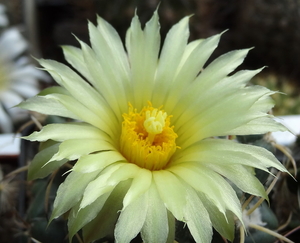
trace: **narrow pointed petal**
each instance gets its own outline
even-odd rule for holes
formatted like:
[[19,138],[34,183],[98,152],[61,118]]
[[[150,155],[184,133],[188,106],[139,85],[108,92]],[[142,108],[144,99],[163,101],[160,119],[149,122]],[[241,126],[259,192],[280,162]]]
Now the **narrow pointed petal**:
[[84,60],[82,50],[79,48],[71,46],[62,46],[63,53],[66,60],[77,70],[90,82],[92,78],[87,68],[86,69],[86,64]]
[[192,42],[187,45],[177,71],[176,76],[170,88],[168,97],[165,103],[164,107],[173,114],[173,110],[176,106],[178,99],[182,93],[183,90],[187,88],[187,85],[191,84],[196,77],[199,73],[210,56],[217,46],[220,38],[221,34],[219,34],[203,40],[199,40]]
[[122,166],[122,162],[118,164],[107,167],[103,170],[102,170],[100,175],[94,180],[89,183],[84,192],[83,198],[80,205],[80,208],[84,208],[89,205],[93,203],[99,197],[108,192],[112,191],[115,187],[121,180],[117,182],[116,181],[114,185],[112,182],[109,186],[107,182],[107,181],[114,173],[116,171]]
[[[122,41],[117,32],[109,23],[102,18],[98,16],[97,19],[97,28],[99,32],[103,38],[107,47],[110,51],[110,55],[108,55],[115,59],[110,61],[112,64],[116,63],[120,71],[118,75],[122,74],[126,76],[126,78],[129,74],[129,65],[127,56],[124,49]],[[102,55],[103,47],[103,45],[99,45],[96,42],[94,46],[92,42],[92,47],[95,48],[96,52],[98,52],[98,55]],[[101,50],[97,50],[97,46],[101,46]]]
[[277,122],[269,117],[262,117],[250,121],[247,123],[240,126],[229,131],[228,130],[228,134],[235,135],[242,135],[249,134],[247,135],[264,134],[270,132],[282,131],[283,132],[288,130],[285,126],[278,122]]
[[[98,65],[102,70],[103,81],[109,80],[109,85],[114,88],[115,93],[118,93],[118,98],[121,100],[125,100],[130,78],[129,77],[129,66],[127,58],[122,44],[121,46],[118,34],[113,32],[111,26],[104,20],[98,17],[98,24],[97,28],[91,23],[89,23],[89,29],[91,45],[93,50],[95,54],[95,59],[99,65]],[[100,86],[107,85],[101,80],[94,80],[99,82]],[[85,55],[84,56],[86,63],[88,61]],[[80,41],[81,45],[84,44]],[[125,101],[125,105],[127,105]],[[99,77],[99,71],[98,74]]]
[[[131,178],[134,178],[134,174],[136,174],[139,169],[138,167],[132,164],[122,163],[106,168],[105,173],[103,171],[101,176],[100,176],[89,184],[85,191],[84,196],[84,197],[81,203],[80,208],[84,208],[94,202],[99,197],[108,192],[112,191],[117,184],[122,181],[125,181]],[[126,167],[130,167],[131,168],[126,168]]]
[[106,116],[109,111],[107,105],[101,96],[97,93],[93,87],[92,87],[75,72],[65,65],[54,61],[41,59],[39,61],[42,66],[46,68],[46,69],[51,75],[57,83],[66,88],[75,99],[90,110],[97,115],[101,115],[101,118],[106,122],[114,122],[114,116]]
[[154,77],[156,72],[158,55],[160,47],[160,41],[158,15],[156,11],[150,21],[146,23],[145,29],[143,32],[142,30],[137,16],[134,17],[132,21],[130,30],[127,33],[127,38],[126,45],[128,52],[130,62],[131,66],[131,72],[135,98],[135,105],[139,110],[145,105],[143,100],[151,100],[151,98],[154,82]]
[[32,180],[45,177],[55,170],[57,169],[68,161],[67,159],[63,159],[58,161],[52,161],[51,163],[45,164],[45,161],[49,161],[53,156],[53,155],[57,153],[59,149],[59,143],[55,143],[50,146],[46,148],[45,148],[38,153],[36,155],[31,162],[28,171],[28,180]]
[[198,161],[202,163],[207,163],[210,161],[217,165],[230,164],[240,164],[252,167],[254,167],[268,172],[267,168],[273,167],[281,171],[287,172],[286,168],[280,163],[272,153],[263,148],[251,145],[241,144],[229,140],[217,139],[207,139],[202,141],[197,146],[193,146],[187,149],[179,155],[178,153],[179,159],[174,158],[174,163],[181,163],[185,161]]
[[126,181],[124,180],[135,178],[137,174],[142,173],[144,172],[141,172],[143,169],[136,165],[132,163],[121,163],[120,167],[115,171],[112,174],[108,179],[106,182],[107,185],[115,185],[119,183],[121,181]]
[[76,233],[87,224],[93,220],[101,210],[109,196],[110,196],[111,192],[107,192],[109,193],[104,194],[98,198],[97,199],[96,201],[84,208],[80,208],[80,202],[77,203],[71,210],[69,214],[68,220],[69,236],[70,241]]
[[161,41],[160,34],[160,30],[159,17],[156,9],[153,15],[149,22],[147,22],[144,31],[145,46],[144,53],[145,53],[144,66],[145,66],[144,71],[145,82],[140,82],[145,86],[141,86],[143,91],[143,99],[149,99],[150,101],[153,90],[154,81],[157,69],[159,52],[160,50],[160,45]]
[[218,80],[220,80],[228,75],[233,71],[241,64],[248,53],[250,49],[245,49],[243,50],[238,50],[229,52],[225,54],[224,54],[216,59],[211,63],[201,72],[196,81],[197,82],[201,83],[201,86],[203,90],[207,89],[211,86],[215,84]]
[[83,236],[84,242],[91,242],[95,240],[100,239],[106,236],[113,237],[114,230],[117,220],[119,216],[119,211],[122,207],[122,199],[125,195],[131,183],[131,180],[127,180],[119,183],[112,192],[106,201],[102,209],[96,217],[89,223],[83,228]]
[[97,128],[94,127],[88,124],[82,123],[69,123],[67,124],[51,124],[44,126],[42,130],[38,132],[34,132],[30,135],[25,137],[27,140],[34,141],[45,141],[50,139],[52,140],[61,142],[66,140],[73,139],[100,139],[100,138],[106,141],[110,141],[110,140],[107,136],[107,135]]
[[[175,71],[180,63],[182,57],[186,46],[189,35],[189,31],[188,26],[189,17],[185,17],[177,24],[172,27],[168,33],[165,40],[161,51],[160,58],[158,65],[155,83],[155,87],[153,91],[153,95],[152,100],[154,105],[158,107],[164,103],[166,93],[167,94],[169,87],[169,82],[172,82],[174,78],[176,73]],[[168,82],[165,81],[168,80]]]
[[140,231],[145,221],[148,208],[147,200],[148,200],[147,194],[142,194],[134,201],[130,204],[124,209],[122,210],[115,229],[115,242],[118,243],[130,243],[133,238],[137,236],[137,235]]
[[139,171],[133,179],[131,186],[128,191],[123,201],[123,209],[125,208],[130,204],[139,196],[144,193],[148,190],[152,183],[152,173],[148,170],[144,169],[140,169]]
[[83,194],[83,192],[89,182],[93,180],[98,174],[98,172],[91,173],[87,174],[83,174],[78,172],[71,172],[67,177],[65,181],[59,186],[53,207],[54,207],[51,217],[50,221],[55,218],[56,218],[64,213],[74,206],[77,202],[79,202]]
[[66,159],[73,160],[80,158],[81,156],[100,151],[105,150],[113,150],[114,148],[111,144],[107,142],[100,139],[70,139],[65,141],[64,141],[60,144],[59,149],[59,151],[55,154],[53,156],[50,161]]
[[258,179],[255,177],[253,168],[245,167],[241,165],[237,164],[233,165],[226,165],[222,166],[209,163],[208,167],[222,175],[226,178],[230,180],[232,182],[239,188],[243,191],[250,194],[250,195],[254,195],[267,199],[268,197],[267,193],[266,193],[265,189]]
[[120,119],[120,114],[125,111],[125,106],[127,110],[127,104],[125,96],[126,91],[128,92],[125,85],[122,88],[122,83],[116,83],[114,75],[113,73],[108,73],[100,63],[93,49],[92,49],[86,44],[80,41],[79,41],[82,50],[85,63],[88,70],[91,76],[91,82],[104,99],[106,104],[110,107],[114,114],[116,119]]
[[167,211],[157,191],[155,184],[153,183],[148,191],[148,208],[145,222],[141,230],[141,235],[144,242],[153,243],[166,243],[168,237],[169,231],[169,227]]
[[233,241],[234,237],[235,228],[234,217],[233,213],[227,211],[225,215],[219,211],[219,209],[213,204],[211,202],[203,193],[197,192],[199,197],[205,208],[208,211],[210,219],[214,228],[224,237],[225,237],[231,241]]
[[172,212],[172,213],[177,219],[182,221],[184,218],[183,210],[186,204],[185,189],[182,184],[179,180],[174,174],[170,172],[165,170],[160,170],[162,171],[154,171],[153,174],[153,178],[155,182],[158,191],[161,198],[164,202],[168,210]]
[[65,107],[65,109],[70,111],[77,117],[79,117],[79,120],[84,121],[91,124],[108,133],[112,136],[121,128],[117,128],[110,123],[107,122],[103,120],[100,114],[96,114],[94,113],[71,96],[59,94],[50,94],[44,97],[50,99],[57,101],[55,102],[58,102]]
[[[222,102],[223,98],[230,94],[234,93],[245,86],[249,81],[252,78],[263,69],[256,70],[243,70],[238,72],[233,75],[224,78],[219,80],[206,89],[202,88],[202,82],[194,82],[186,88],[187,91],[183,93],[181,98],[176,97],[175,105],[176,109],[171,113],[179,119],[172,122],[176,122],[176,126],[180,127],[184,125],[196,116],[203,113],[206,109],[211,107],[213,103]],[[189,106],[190,103],[194,103],[194,106]],[[212,96],[215,99],[211,99]],[[184,113],[184,116],[181,115]]]
[[[216,136],[229,135],[228,131],[247,123],[254,119],[264,116],[266,114],[255,112],[251,112],[252,106],[255,105],[256,101],[264,96],[272,94],[271,92],[268,94],[269,90],[262,89],[258,89],[255,87],[248,87],[242,90],[238,90],[234,93],[228,94],[223,98],[221,94],[219,102],[212,104],[210,108],[206,108],[206,110],[201,112],[202,116],[198,116],[189,121],[194,125],[188,125],[181,129],[183,131],[177,132],[181,135],[180,139],[184,140],[181,146],[186,147],[202,139],[209,137]],[[235,104],[235,109],[231,109],[230,105],[232,105],[236,100],[240,100],[244,98],[244,102],[239,102]],[[222,122],[222,126],[218,125]]]
[[[109,23],[99,16],[97,16],[97,28],[91,23],[89,23],[89,30],[92,49],[94,50],[98,57],[98,59],[104,67],[108,68],[112,71],[115,70],[115,75],[119,76],[118,82],[122,79],[129,80],[129,66],[128,59],[125,52],[121,39],[116,31]],[[106,64],[103,62],[106,61]]]
[[[235,192],[225,179],[213,171],[203,166],[201,168],[193,166],[189,163],[185,163],[184,166],[173,166],[167,170],[169,170],[182,179],[197,191],[204,193],[210,199],[213,204],[215,204],[222,213],[225,214],[226,210],[230,210],[241,220],[241,212],[240,203],[237,197]],[[222,184],[222,190],[218,187]]]
[[41,113],[42,114],[52,115],[71,118],[72,119],[80,120],[80,117],[76,115],[64,106],[59,102],[55,100],[49,98],[48,94],[56,93],[65,95],[69,95],[69,94],[64,88],[58,87],[52,87],[44,90],[37,95],[39,96],[35,96],[26,100],[22,102],[19,105],[15,106],[24,109],[30,110]]
[[126,162],[126,159],[117,151],[104,151],[95,154],[91,154],[84,156],[81,157],[73,167],[72,169],[73,171],[77,171],[83,173],[88,173],[99,170],[99,171],[109,165],[116,162]]
[[144,49],[145,47],[145,39],[144,34],[141,28],[141,24],[136,13],[131,22],[130,28],[126,34],[126,48],[128,52],[129,61],[131,66],[131,71],[132,87],[133,97],[135,105],[138,109],[141,109],[143,104],[137,103],[142,101],[140,92],[142,92],[141,85],[140,81],[144,79],[144,75],[143,73],[146,68],[145,65]]
[[209,215],[203,204],[194,190],[193,188],[187,187],[187,200],[189,203],[185,208],[184,213],[186,222],[191,233],[195,241],[201,243],[211,242],[213,232],[212,231],[212,226],[211,221],[209,217]]

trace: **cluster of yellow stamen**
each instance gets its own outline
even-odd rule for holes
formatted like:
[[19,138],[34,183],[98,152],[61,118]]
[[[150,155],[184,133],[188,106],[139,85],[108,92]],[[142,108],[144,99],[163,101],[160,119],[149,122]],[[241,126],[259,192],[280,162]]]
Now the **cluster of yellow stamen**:
[[120,140],[120,148],[123,155],[128,161],[146,169],[153,170],[158,170],[162,169],[166,166],[177,147],[175,141],[177,136],[170,124],[170,116],[160,108],[153,108],[151,102],[139,112],[129,104],[129,112],[124,114],[123,113],[124,120],[122,124],[122,132]]

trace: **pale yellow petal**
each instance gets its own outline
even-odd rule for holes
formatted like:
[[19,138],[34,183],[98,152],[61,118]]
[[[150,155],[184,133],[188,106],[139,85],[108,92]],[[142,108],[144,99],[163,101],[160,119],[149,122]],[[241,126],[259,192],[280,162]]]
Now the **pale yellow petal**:
[[225,215],[219,211],[219,209],[213,204],[211,202],[203,193],[197,192],[198,195],[206,210],[208,211],[210,219],[214,228],[219,232],[222,236],[231,241],[233,241],[234,238],[235,226],[234,216],[232,212],[228,211],[227,211]]
[[153,178],[157,188],[159,194],[161,198],[164,202],[168,210],[172,212],[172,213],[177,219],[182,221],[184,220],[184,216],[183,209],[185,208],[186,204],[187,203],[185,193],[186,195],[185,189],[180,180],[172,173],[168,171],[164,170],[159,170],[161,171],[154,171],[153,174]]
[[83,192],[90,181],[94,180],[94,179],[98,174],[98,172],[91,173],[87,174],[83,174],[79,172],[71,172],[67,177],[63,183],[59,186],[55,200],[53,206],[54,208],[50,220],[56,218],[64,213],[74,206],[77,202],[79,202],[82,197]]
[[198,144],[190,147],[174,155],[173,165],[186,162],[187,161],[198,161],[204,165],[207,163],[213,163],[218,165],[229,164],[239,164],[257,168],[268,172],[268,168],[273,167],[281,171],[287,171],[285,167],[281,164],[273,154],[265,149],[257,146],[242,144],[233,141],[222,139],[207,139],[202,141]]
[[81,156],[89,154],[95,152],[109,150],[114,150],[114,148],[111,144],[106,141],[99,139],[70,139],[65,141],[64,141],[60,144],[59,149],[59,151],[55,154],[53,156],[50,161],[59,160],[65,159],[66,158],[70,160],[74,160],[80,158]]
[[41,131],[37,132],[34,132],[28,136],[24,137],[26,139],[32,141],[45,141],[50,139],[52,140],[61,142],[70,139],[102,139],[106,141],[111,141],[111,140],[107,135],[97,128],[85,123],[69,123],[65,124],[49,124],[43,127]]
[[157,191],[156,187],[153,182],[148,191],[148,198],[147,202],[148,204],[148,208],[145,222],[141,230],[141,235],[144,242],[153,243],[166,243],[169,233],[171,230],[169,227],[168,217],[167,210]]
[[192,42],[187,45],[184,52],[180,63],[175,75],[174,81],[172,83],[169,88],[169,92],[166,100],[164,103],[164,108],[173,114],[173,109],[177,110],[177,105],[178,99],[184,92],[194,80],[201,70],[211,54],[217,46],[220,38],[221,34],[218,34],[206,39],[197,40]]
[[151,101],[152,101],[154,105],[158,107],[164,104],[165,98],[169,89],[169,85],[173,80],[175,76],[177,67],[180,63],[182,56],[186,47],[189,34],[189,30],[188,25],[189,17],[185,17],[172,27],[168,32],[161,51],[160,58],[157,69],[155,84]]
[[89,173],[95,171],[101,170],[107,166],[108,166],[113,163],[118,162],[123,162],[127,160],[117,151],[110,150],[112,151],[105,151],[93,154],[82,156],[80,158],[73,167],[72,169],[73,171],[77,171],[83,173]]
[[116,83],[115,78],[112,73],[107,73],[101,65],[96,54],[88,45],[81,41],[79,41],[83,54],[84,60],[86,64],[88,70],[92,78],[92,83],[104,99],[106,101],[106,105],[110,107],[114,114],[113,118],[121,121],[122,116],[121,116],[123,112],[127,110],[127,100],[125,96],[125,92],[130,90],[126,90],[124,86],[123,88],[120,83]]
[[93,220],[83,227],[83,238],[84,242],[92,242],[98,239],[103,238],[107,236],[109,237],[113,237],[114,230],[117,220],[119,216],[119,211],[122,207],[122,198],[126,195],[127,190],[131,183],[131,180],[127,180],[119,183],[114,189],[109,196],[106,201],[101,210]]
[[225,215],[226,210],[230,210],[239,218],[241,218],[241,210],[240,203],[237,197],[235,192],[225,179],[213,171],[204,166],[201,167],[201,169],[192,165],[192,164],[185,163],[180,165],[170,167],[168,170],[178,176],[191,186],[197,191],[199,191],[203,193],[210,199],[212,203],[216,205],[221,212]]
[[140,169],[133,178],[132,183],[123,201],[123,208],[125,208],[130,204],[140,195],[148,190],[152,183],[152,175],[151,171],[144,169]]
[[56,100],[51,99],[46,95],[56,93],[60,94],[69,95],[69,92],[65,89],[61,87],[56,86],[45,89],[36,96],[30,98],[24,101],[17,105],[17,107],[37,112],[43,114],[52,115],[71,118],[71,119],[75,119],[79,120],[80,118]]
[[109,192],[104,194],[98,198],[93,203],[89,205],[84,208],[80,208],[80,202],[79,202],[74,206],[72,208],[69,213],[68,219],[69,237],[70,241],[76,233],[87,224],[94,219],[101,210],[106,202],[106,201],[111,194],[111,192]]
[[148,203],[147,205],[148,194],[143,193],[145,194],[142,194],[135,200],[124,209],[122,210],[115,228],[115,242],[118,243],[124,243],[128,242],[129,243],[140,231],[145,221],[147,212],[148,210]]
[[[98,79],[94,82],[98,82],[100,86],[99,92],[103,92],[102,91],[101,87],[108,85],[103,82],[109,82],[110,87],[113,87],[114,92],[118,94],[118,98],[120,102],[119,106],[128,105],[124,101],[126,99],[129,88],[130,80],[130,72],[128,59],[125,52],[124,48],[121,42],[120,38],[115,30],[102,18],[98,17],[97,19],[98,25],[96,28],[90,21],[89,24],[89,28],[90,38],[92,49],[96,53],[95,60],[99,64],[98,66],[101,70],[101,75],[98,69],[98,73],[93,74],[95,80],[98,74]],[[86,62],[89,61],[85,57]],[[126,107],[120,107],[124,109]],[[122,101],[125,103],[124,105]]]
[[107,115],[109,113],[109,109],[107,105],[101,96],[97,93],[95,89],[84,80],[75,72],[71,69],[65,65],[51,60],[44,60],[42,59],[38,62],[50,73],[57,83],[66,88],[75,99],[86,107],[94,113],[102,118],[106,123],[110,122],[112,124],[116,124],[115,117]]
[[127,33],[126,40],[126,45],[128,52],[130,62],[131,66],[132,83],[134,95],[134,102],[135,108],[140,109],[145,105],[148,100],[151,100],[152,93],[153,91],[154,79],[156,71],[158,59],[158,55],[160,47],[160,41],[158,15],[156,11],[148,23],[147,21],[144,31],[142,31],[138,18],[136,14],[132,21],[130,29]]
[[88,71],[87,67],[86,67],[82,52],[83,51],[79,48],[71,46],[62,46],[63,53],[66,60],[78,71],[90,82],[92,79],[90,74]]
[[213,233],[212,230],[212,224],[208,213],[203,204],[199,198],[196,192],[192,188],[187,186],[186,188],[187,190],[187,199],[188,203],[186,207],[185,208],[184,213],[185,221],[195,241],[200,243],[204,243],[211,242]]
[[101,116],[102,115],[98,115],[93,112],[87,107],[82,104],[72,97],[67,95],[57,94],[50,94],[44,97],[50,99],[57,101],[58,102],[68,110],[70,110],[77,117],[82,121],[89,123],[94,126],[107,133],[112,137],[115,137],[121,129],[120,126],[113,126],[112,123],[107,122],[109,121],[104,121]]
[[[98,198],[105,194],[105,193],[113,191],[116,185],[112,185],[108,186],[106,183],[107,179],[121,166],[121,164],[117,164],[108,167],[103,170],[97,177],[97,178],[93,180],[87,185],[83,194],[83,198],[80,204],[80,208],[84,208],[89,205],[96,201],[97,199]],[[87,174],[89,173],[85,174],[83,175],[89,175]]]
[[[97,27],[99,35],[97,33],[94,39],[90,31],[92,48],[94,49],[100,59],[100,55],[101,56],[105,57],[106,62],[110,64],[113,69],[117,68],[118,72],[116,73],[123,78],[129,79],[129,69],[130,69],[127,56],[125,52],[123,44],[121,39],[117,32],[109,23],[99,16],[97,16]],[[108,51],[105,53],[102,51]]]

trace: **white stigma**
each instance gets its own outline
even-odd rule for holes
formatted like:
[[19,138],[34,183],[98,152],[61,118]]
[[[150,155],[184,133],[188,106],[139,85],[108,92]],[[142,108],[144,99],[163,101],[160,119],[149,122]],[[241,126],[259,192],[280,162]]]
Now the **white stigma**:
[[150,112],[151,111],[146,111],[146,118],[144,122],[144,126],[146,130],[149,134],[160,134],[165,126],[165,121],[167,117],[167,113],[165,112],[159,111],[159,113],[157,109],[155,109]]

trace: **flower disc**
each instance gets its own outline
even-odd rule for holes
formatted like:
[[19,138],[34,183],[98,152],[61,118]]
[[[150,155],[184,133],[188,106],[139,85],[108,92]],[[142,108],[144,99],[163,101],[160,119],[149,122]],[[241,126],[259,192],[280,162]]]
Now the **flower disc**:
[[175,141],[177,136],[172,127],[170,127],[170,116],[167,116],[167,113],[160,109],[153,108],[150,102],[149,105],[138,112],[130,105],[128,114],[123,114],[124,120],[122,124],[122,132],[120,140],[120,151],[128,161],[146,169],[153,170],[159,170],[164,168],[167,164],[170,158],[176,150],[176,145]]

